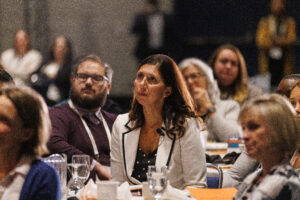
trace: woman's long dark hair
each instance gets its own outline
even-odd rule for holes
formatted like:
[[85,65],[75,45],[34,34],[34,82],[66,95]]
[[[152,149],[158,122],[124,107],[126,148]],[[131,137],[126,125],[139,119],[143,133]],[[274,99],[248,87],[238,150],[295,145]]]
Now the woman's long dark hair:
[[[165,98],[165,99],[162,111],[162,115],[165,125],[167,135],[172,139],[172,134],[176,134],[178,137],[182,137],[185,132],[184,122],[185,123],[187,117],[196,117],[194,110],[193,101],[191,96],[188,90],[182,75],[178,67],[172,58],[165,55],[160,54],[156,54],[148,57],[141,62],[139,66],[139,69],[146,64],[156,65],[159,71],[165,85],[172,88],[172,94]],[[129,121],[133,123],[133,128],[137,128],[142,126],[145,120],[142,105],[138,103],[134,95],[131,108],[129,112]]]
[[[54,80],[55,85],[57,85],[60,91],[60,93],[62,97],[62,99],[64,99],[68,98],[70,87],[70,75],[72,70],[73,62],[73,53],[71,41],[67,38],[67,37],[63,36],[62,37],[64,37],[66,41],[66,53],[62,65],[59,70]],[[55,39],[52,45],[47,58],[45,60],[41,65],[40,69],[47,64],[52,62],[55,60],[54,55],[54,48],[56,39]],[[61,36],[57,36],[60,37],[61,37]]]

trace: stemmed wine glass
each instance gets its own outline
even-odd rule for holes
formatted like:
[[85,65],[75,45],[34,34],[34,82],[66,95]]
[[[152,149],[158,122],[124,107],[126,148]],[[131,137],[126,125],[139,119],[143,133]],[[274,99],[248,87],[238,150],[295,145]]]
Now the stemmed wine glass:
[[87,155],[73,155],[72,158],[72,163],[70,164],[68,164],[68,166],[72,174],[72,179],[69,181],[68,186],[68,197],[75,196],[78,191],[82,188],[84,187],[84,182],[88,179],[90,172],[90,157]]
[[148,179],[149,188],[156,200],[159,200],[162,196],[167,186],[167,167],[165,166],[158,166],[150,165],[149,167],[148,165],[147,181]]
[[73,155],[72,158],[72,163],[74,168],[74,165],[77,170],[77,173],[78,179],[82,181],[83,183],[88,179],[90,172],[90,157],[87,155]]

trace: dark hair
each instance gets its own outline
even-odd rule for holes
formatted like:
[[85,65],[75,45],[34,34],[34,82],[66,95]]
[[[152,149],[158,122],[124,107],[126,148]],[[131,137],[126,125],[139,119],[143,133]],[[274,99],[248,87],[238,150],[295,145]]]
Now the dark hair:
[[70,78],[72,67],[73,57],[73,53],[71,41],[66,37],[64,36],[58,36],[53,43],[51,49],[49,53],[49,57],[46,63],[44,63],[44,64],[52,62],[54,59],[55,61],[54,54],[54,48],[56,41],[56,40],[58,37],[62,37],[65,39],[66,43],[66,52],[65,56],[63,60],[62,66],[60,67],[56,77],[54,81],[55,83],[59,88],[63,99],[67,98],[69,93],[70,87]]
[[75,74],[77,73],[79,65],[84,62],[88,60],[90,60],[99,63],[104,69],[105,67],[105,76],[109,79],[110,83],[112,78],[113,72],[113,70],[109,64],[102,61],[99,56],[92,54],[88,54],[90,55],[86,55],[78,57],[77,60],[73,66],[72,73]]
[[57,36],[54,41],[52,45],[51,46],[51,47],[47,61],[47,63],[52,61],[55,60],[54,53],[54,48],[56,43],[56,39],[60,37],[63,37],[66,41],[66,54],[64,60],[64,65],[65,63],[72,64],[73,57],[73,53],[72,46],[70,39],[66,37],[61,35],[62,36]]
[[297,87],[299,87],[300,85],[300,80],[297,80],[297,81],[290,91],[289,94],[288,98],[289,98],[292,91],[293,90]]
[[6,83],[12,83],[14,82],[13,79],[8,72],[3,69],[2,65],[0,65],[0,81]]
[[[284,95],[289,98],[290,94],[292,90],[300,81],[300,74],[290,74],[288,75],[287,75],[283,77],[278,85],[276,92],[277,93],[281,95]],[[283,81],[285,80],[293,80],[292,84],[291,82],[290,82],[288,87],[282,87],[280,88],[284,82]]]
[[18,115],[22,121],[23,128],[33,130],[33,136],[29,140],[22,143],[21,152],[22,154],[33,155],[37,157],[41,156],[46,153],[48,153],[48,150],[46,144],[50,135],[51,125],[47,106],[41,96],[31,88],[23,86],[22,87],[10,86],[5,86],[0,89],[0,96],[4,96],[11,100],[15,107],[17,111]]
[[147,0],[147,3],[156,7],[157,9],[159,6],[159,0]]
[[[170,86],[172,89],[172,94],[165,98],[163,107],[162,114],[163,119],[166,126],[166,132],[171,139],[172,137],[172,133],[174,133],[181,137],[184,135],[185,130],[184,125],[186,118],[191,117],[196,117],[193,104],[192,98],[188,90],[183,77],[178,67],[172,58],[165,55],[160,54],[156,54],[148,57],[141,62],[138,68],[139,69],[146,64],[156,65],[164,82],[165,86]],[[145,119],[143,113],[142,105],[140,105],[134,96],[131,108],[129,112],[129,119],[133,124],[133,128],[137,128],[143,125]]]

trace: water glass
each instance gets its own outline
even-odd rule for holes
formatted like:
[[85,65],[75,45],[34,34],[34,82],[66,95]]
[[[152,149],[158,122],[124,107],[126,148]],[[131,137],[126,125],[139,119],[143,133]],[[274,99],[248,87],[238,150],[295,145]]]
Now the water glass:
[[73,155],[72,158],[72,163],[70,164],[68,164],[68,168],[71,172],[72,176],[71,180],[69,181],[67,186],[68,188],[68,197],[74,197],[80,189],[84,187],[84,182],[88,179],[90,172],[90,157],[87,155]]
[[72,165],[76,170],[75,176],[84,183],[88,178],[90,173],[90,157],[87,155],[73,155],[72,158]]
[[150,165],[149,167],[148,165],[147,181],[148,179],[149,188],[155,199],[158,200],[161,198],[167,186],[167,167],[165,166],[158,166]]

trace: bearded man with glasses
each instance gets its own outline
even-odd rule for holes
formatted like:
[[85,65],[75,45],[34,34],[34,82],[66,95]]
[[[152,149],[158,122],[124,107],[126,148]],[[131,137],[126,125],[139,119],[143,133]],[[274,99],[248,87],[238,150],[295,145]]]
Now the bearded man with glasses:
[[70,99],[66,102],[51,108],[49,112],[52,123],[52,133],[48,145],[49,150],[53,153],[65,153],[70,163],[73,154],[86,154],[90,156],[91,162],[91,178],[95,179],[96,175],[101,179],[110,179],[110,139],[112,126],[116,116],[103,110],[102,108],[105,102],[111,88],[112,68],[103,62],[98,56],[92,55],[88,55],[78,60],[74,66],[71,76],[71,80]]

